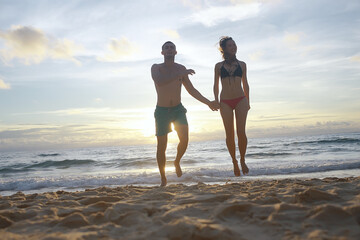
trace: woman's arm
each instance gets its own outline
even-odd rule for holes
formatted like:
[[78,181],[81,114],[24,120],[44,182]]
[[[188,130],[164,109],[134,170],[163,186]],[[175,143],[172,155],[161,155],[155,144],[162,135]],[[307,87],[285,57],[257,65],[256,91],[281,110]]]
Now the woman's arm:
[[219,96],[219,69],[218,64],[215,65],[214,74],[214,84],[213,88],[214,96],[216,102],[219,103],[219,99],[218,94]]
[[247,79],[247,69],[246,64],[245,62],[241,62],[242,71],[243,71],[242,81],[245,97],[246,95],[249,105],[249,110],[250,108],[250,102],[249,89],[249,85]]

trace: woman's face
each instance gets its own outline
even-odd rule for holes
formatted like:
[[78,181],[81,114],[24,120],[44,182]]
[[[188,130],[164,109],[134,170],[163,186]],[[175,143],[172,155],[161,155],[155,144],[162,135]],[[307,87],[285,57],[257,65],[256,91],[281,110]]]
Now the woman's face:
[[235,55],[237,51],[237,47],[235,42],[233,40],[229,40],[226,42],[225,51],[226,53],[230,55]]

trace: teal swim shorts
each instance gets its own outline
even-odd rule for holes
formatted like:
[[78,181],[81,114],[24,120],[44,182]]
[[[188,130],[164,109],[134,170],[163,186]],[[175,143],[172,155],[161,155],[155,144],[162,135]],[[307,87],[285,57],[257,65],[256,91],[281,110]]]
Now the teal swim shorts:
[[174,123],[174,125],[188,125],[186,114],[187,111],[184,106],[180,103],[179,105],[172,107],[164,107],[156,106],[156,108],[154,114],[156,126],[156,136],[162,136],[167,134],[172,131],[171,128],[171,123]]

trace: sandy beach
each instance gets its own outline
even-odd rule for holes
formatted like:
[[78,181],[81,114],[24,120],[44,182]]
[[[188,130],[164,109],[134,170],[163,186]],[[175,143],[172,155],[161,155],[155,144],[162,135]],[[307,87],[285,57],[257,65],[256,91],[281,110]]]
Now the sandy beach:
[[352,178],[333,178],[301,180],[297,179],[272,180],[266,181],[260,180],[220,185],[209,185],[202,183],[189,186],[178,184],[162,188],[158,187],[129,186],[114,188],[103,187],[79,192],[66,192],[62,191],[27,195],[20,192],[11,196],[0,196],[0,239],[360,239],[360,177]]

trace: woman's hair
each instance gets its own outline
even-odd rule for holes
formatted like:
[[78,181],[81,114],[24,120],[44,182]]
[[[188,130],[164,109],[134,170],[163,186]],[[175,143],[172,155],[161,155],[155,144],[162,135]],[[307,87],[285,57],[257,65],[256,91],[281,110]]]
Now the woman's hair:
[[229,56],[224,56],[226,55],[224,51],[225,47],[226,47],[226,43],[230,40],[234,40],[230,37],[228,36],[225,36],[221,37],[221,38],[219,42],[219,47],[220,45],[219,49],[221,53],[224,60],[227,60],[225,59]]

